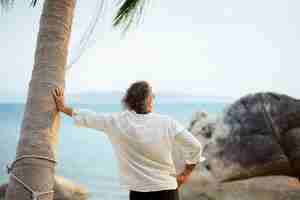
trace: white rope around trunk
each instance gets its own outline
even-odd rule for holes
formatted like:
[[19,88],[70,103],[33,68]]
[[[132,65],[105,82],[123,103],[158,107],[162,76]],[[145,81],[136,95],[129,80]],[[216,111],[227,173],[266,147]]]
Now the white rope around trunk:
[[13,166],[14,168],[15,163],[19,161],[27,158],[36,159],[40,159],[45,160],[51,162],[55,164],[57,163],[57,161],[51,158],[43,156],[31,155],[23,155],[14,160],[10,166],[8,164],[7,167],[7,173],[11,175],[12,179],[13,178],[20,184],[28,191],[31,193],[32,200],[38,200],[40,196],[41,196],[45,195],[50,194],[55,192],[53,190],[45,192],[39,192],[35,191],[14,174],[12,172]]
[[31,192],[32,198],[34,200],[38,200],[40,196],[46,195],[47,194],[54,193],[54,191],[53,190],[46,192],[37,192],[32,189],[32,188],[25,184],[25,183],[12,173],[11,172],[11,177],[12,177],[18,182],[27,190],[30,192]]

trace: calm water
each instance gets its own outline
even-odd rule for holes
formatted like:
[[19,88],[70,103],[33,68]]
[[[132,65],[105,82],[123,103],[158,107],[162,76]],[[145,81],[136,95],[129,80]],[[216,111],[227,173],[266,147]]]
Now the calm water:
[[[82,185],[86,186],[91,194],[91,200],[95,200],[101,198],[103,200],[123,200],[128,199],[128,192],[120,188],[119,184],[116,160],[110,143],[106,136],[100,132],[85,128],[78,128],[74,126],[70,118],[63,116],[59,134],[58,159],[58,164],[55,170],[57,174]],[[5,168],[6,164],[14,159],[15,155],[15,151],[19,135],[24,106],[19,104],[0,104],[0,123],[1,127],[0,148],[0,185],[9,179],[5,172]],[[206,103],[184,104],[173,104],[155,105],[155,112],[169,115],[186,125],[195,110],[205,110],[214,117],[220,114],[225,104],[217,103]],[[120,105],[77,105],[76,108],[89,108],[99,112],[116,112],[121,110]]]

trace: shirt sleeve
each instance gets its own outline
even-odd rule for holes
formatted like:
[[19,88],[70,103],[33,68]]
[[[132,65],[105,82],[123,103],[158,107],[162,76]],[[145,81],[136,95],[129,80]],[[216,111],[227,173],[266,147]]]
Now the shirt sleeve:
[[202,146],[200,142],[185,128],[179,123],[177,121],[173,120],[172,121],[172,128],[174,132],[173,133],[175,138],[175,142],[179,147],[185,160],[186,165],[187,164],[196,164],[200,162],[202,162],[206,159],[201,155],[202,153]]
[[94,112],[90,110],[84,109],[74,109],[73,112],[73,116],[72,116],[74,123],[77,127],[85,127],[94,129],[107,133],[112,133],[113,128],[114,120],[113,114],[99,113]]

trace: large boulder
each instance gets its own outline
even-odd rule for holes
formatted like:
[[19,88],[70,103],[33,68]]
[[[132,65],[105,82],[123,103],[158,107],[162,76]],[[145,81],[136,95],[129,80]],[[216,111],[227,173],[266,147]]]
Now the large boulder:
[[278,175],[299,176],[300,169],[300,101],[288,96],[272,93],[256,93],[241,98],[228,107],[224,112],[224,114],[217,122],[213,130],[211,139],[204,149],[203,155],[207,160],[207,167],[216,178],[220,181],[227,181],[267,175]]
[[[204,148],[203,155],[207,160],[197,165],[189,179],[180,189],[180,195],[183,200],[275,200],[293,200],[300,199],[300,184],[297,178],[299,170],[300,150],[300,101],[287,96],[271,93],[259,93],[245,96],[232,104],[224,110],[223,114],[216,119],[211,119],[204,111],[199,111],[194,113],[188,127],[192,134],[200,141]],[[173,153],[175,165],[178,173],[182,171],[185,164],[180,151],[175,149]],[[273,128],[277,129],[275,134]]]

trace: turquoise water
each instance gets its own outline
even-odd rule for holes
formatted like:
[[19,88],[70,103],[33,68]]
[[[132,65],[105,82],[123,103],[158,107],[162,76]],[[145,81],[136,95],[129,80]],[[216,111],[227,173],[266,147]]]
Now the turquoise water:
[[[63,116],[59,133],[58,158],[58,164],[55,170],[57,174],[82,185],[86,186],[91,194],[91,200],[101,199],[104,200],[123,200],[128,199],[128,192],[120,188],[119,183],[116,159],[113,153],[112,147],[108,139],[103,133],[93,130],[85,128],[78,128],[74,126],[70,118]],[[0,123],[1,127],[0,148],[0,184],[8,180],[8,176],[5,172],[5,168],[6,164],[14,159],[16,147],[19,135],[24,106],[20,104],[0,104]],[[182,104],[178,103],[174,104],[161,104],[155,105],[155,112],[169,115],[186,125],[195,110],[205,110],[211,115],[215,117],[221,113],[225,105],[221,103],[204,103]],[[116,112],[121,111],[121,106],[115,105],[75,105],[72,107],[81,108],[88,108],[100,112]]]

